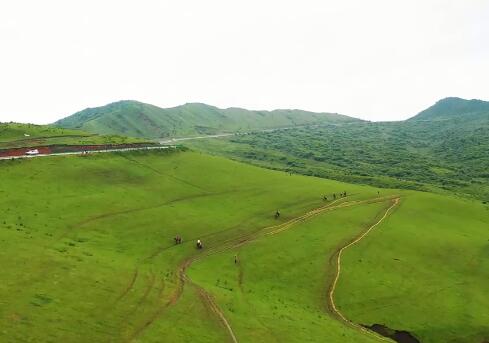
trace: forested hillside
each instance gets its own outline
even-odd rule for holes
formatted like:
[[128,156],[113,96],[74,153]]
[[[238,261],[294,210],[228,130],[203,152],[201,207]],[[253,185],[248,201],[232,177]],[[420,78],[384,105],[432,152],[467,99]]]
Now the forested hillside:
[[[489,201],[489,112],[471,110],[455,115],[446,109],[446,101],[441,101],[415,118],[426,118],[429,112],[432,119],[410,120],[403,122],[383,122],[377,123],[363,122],[344,125],[326,125],[269,132],[264,132],[211,141],[187,143],[195,148],[229,156],[233,158],[276,169],[292,171],[298,173],[386,187],[397,187],[426,190],[435,187],[460,193],[473,195],[485,201]],[[463,108],[467,101],[457,104],[450,101],[455,108]],[[478,109],[485,102],[477,102]]]

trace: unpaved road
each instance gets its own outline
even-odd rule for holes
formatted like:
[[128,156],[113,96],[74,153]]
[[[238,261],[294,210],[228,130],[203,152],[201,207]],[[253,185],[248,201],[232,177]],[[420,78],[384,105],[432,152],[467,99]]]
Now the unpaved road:
[[[128,148],[114,149],[96,150],[92,150],[88,151],[88,154],[99,153],[120,152],[127,151],[146,150],[165,149],[174,148],[174,146],[168,145],[163,146],[156,146],[146,147]],[[0,160],[20,159],[31,158],[44,157],[53,156],[76,155],[81,155],[86,153],[83,151],[78,151],[74,152],[70,152],[56,153],[46,154],[28,155],[14,156],[0,157]]]
[[[178,284],[177,288],[169,301],[156,311],[152,317],[141,327],[137,329],[131,336],[129,341],[133,341],[159,317],[165,309],[177,302],[182,294],[186,283],[196,288],[204,303],[212,311],[227,330],[230,340],[234,343],[238,342],[237,338],[229,322],[211,294],[195,283],[187,276],[186,272],[192,263],[200,260],[211,255],[228,251],[252,242],[261,237],[278,234],[294,226],[320,214],[334,210],[357,205],[387,201],[393,201],[393,205],[387,210],[382,218],[368,229],[360,236],[339,251],[342,251],[357,243],[367,235],[371,230],[382,222],[387,216],[393,207],[397,205],[399,197],[380,197],[363,200],[349,201],[342,202],[336,205],[336,203],[347,198],[338,199],[326,205],[307,212],[300,216],[280,224],[264,228],[256,232],[233,238],[223,242],[218,246],[212,247],[200,254],[189,258],[183,261],[178,268]],[[372,335],[379,339],[391,342],[390,340],[354,323],[350,322],[335,308],[336,311],[344,321],[365,333]],[[339,277],[339,267],[334,284],[336,287],[336,282]],[[334,292],[334,287],[330,294],[331,300]],[[341,258],[340,257],[337,262],[340,267]]]
[[257,233],[244,237],[238,239],[234,238],[229,242],[225,243],[219,248],[214,248],[202,255],[192,259],[187,262],[180,272],[183,280],[197,287],[201,296],[203,296],[207,304],[216,315],[226,328],[232,341],[236,343],[238,342],[234,332],[223,312],[210,294],[203,288],[195,284],[185,273],[192,263],[205,257],[240,247],[264,236],[275,235],[280,233],[290,228],[311,218],[332,210],[363,204],[390,200],[394,203],[387,209],[382,218],[370,227],[359,236],[347,245],[340,249],[337,262],[338,267],[336,276],[332,287],[330,291],[330,295],[335,313],[339,315],[344,321],[365,333],[372,335],[381,340],[391,342],[391,340],[363,327],[351,322],[339,312],[334,304],[333,295],[340,273],[341,253],[346,249],[356,244],[366,237],[368,233],[382,222],[388,216],[390,212],[399,202],[399,197],[392,198],[390,197],[380,197],[371,199],[346,202],[335,205],[335,203],[344,199],[338,199],[326,205],[310,211],[300,216],[283,223],[262,229]]
[[389,215],[393,208],[397,206],[401,198],[396,198],[392,200],[392,205],[386,210],[381,218],[362,233],[355,239],[339,249],[337,253],[336,266],[336,272],[328,294],[329,306],[332,311],[340,320],[346,324],[355,328],[365,333],[372,335],[378,339],[383,341],[392,342],[392,340],[378,334],[373,331],[366,328],[351,321],[345,317],[337,307],[334,300],[334,294],[341,272],[341,258],[344,251],[349,248],[359,243],[363,239],[376,227],[386,219]]
[[295,129],[300,128],[309,127],[330,126],[328,125],[338,126],[345,125],[351,123],[330,123],[326,124],[318,124],[300,125],[287,127],[275,128],[264,129],[258,130],[252,130],[243,132],[223,133],[211,135],[196,136],[186,137],[179,137],[167,139],[163,139],[158,142],[161,144],[174,144],[178,142],[190,140],[195,140],[217,138],[221,138],[233,136],[247,135],[250,134],[268,132],[273,132],[277,131]]
[[186,137],[163,140],[159,141],[160,144],[174,144],[178,142],[190,140],[206,139],[213,138],[219,138],[233,136],[238,134],[235,133],[227,133],[223,134],[209,135],[202,136]]

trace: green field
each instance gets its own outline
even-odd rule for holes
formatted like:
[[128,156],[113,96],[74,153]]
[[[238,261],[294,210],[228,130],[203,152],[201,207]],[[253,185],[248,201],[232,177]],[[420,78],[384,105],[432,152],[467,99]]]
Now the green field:
[[[203,154],[175,149],[165,152],[141,152],[0,161],[0,261],[2,268],[0,287],[0,342],[227,342],[234,334],[238,342],[380,342],[377,335],[360,330],[357,325],[382,324],[392,329],[408,331],[422,342],[482,342],[489,339],[489,231],[489,214],[487,206],[455,197],[418,192],[381,189],[263,169]],[[332,308],[328,297],[337,269],[336,258],[338,251],[381,219],[396,197],[401,200],[365,238],[343,252],[337,287],[332,295],[337,308],[351,323],[346,323]],[[331,194],[347,191],[348,196],[334,201]],[[184,239],[183,245],[175,245],[172,238],[179,233]],[[200,238],[204,243],[204,250],[197,250],[193,244]],[[278,219],[273,218],[277,208],[282,213]]]

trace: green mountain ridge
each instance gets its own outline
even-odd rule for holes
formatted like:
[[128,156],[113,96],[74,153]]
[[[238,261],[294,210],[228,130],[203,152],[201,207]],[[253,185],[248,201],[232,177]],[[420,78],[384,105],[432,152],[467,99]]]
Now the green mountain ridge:
[[[221,133],[242,132],[319,124],[358,123],[366,122],[359,119],[335,113],[323,112],[318,113],[296,109],[279,109],[270,111],[260,110],[249,110],[237,107],[232,107],[223,109],[202,103],[191,103],[169,108],[163,108],[133,100],[122,100],[98,107],[88,108],[62,119],[53,124],[58,127],[69,129],[80,129],[88,132],[100,134],[114,134],[153,139],[217,134]],[[487,120],[489,116],[489,102],[475,99],[470,100],[454,97],[449,97],[440,100],[433,105],[407,120],[405,122],[424,121],[454,120],[452,125],[459,126],[461,121],[474,121]]]
[[189,103],[171,108],[161,108],[153,105],[131,100],[123,100],[99,107],[86,109],[58,121],[54,125],[65,128],[77,129],[100,134],[120,134],[133,137],[156,138],[176,137],[268,129],[316,124],[361,121],[358,119],[334,113],[318,113],[300,110],[291,110],[255,111],[234,107],[223,109],[200,103]]
[[424,110],[408,120],[439,120],[454,119],[463,117],[465,119],[472,118],[470,119],[482,118],[489,119],[489,102],[476,99],[468,100],[455,97],[449,97],[440,100],[432,106]]

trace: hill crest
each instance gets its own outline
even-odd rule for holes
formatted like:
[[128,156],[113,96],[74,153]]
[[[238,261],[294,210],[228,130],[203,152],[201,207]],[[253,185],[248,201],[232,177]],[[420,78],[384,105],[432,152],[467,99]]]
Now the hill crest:
[[147,138],[159,138],[178,137],[269,129],[307,125],[360,121],[359,119],[333,113],[319,113],[292,109],[267,111],[263,110],[250,110],[234,107],[224,109],[201,103],[190,103],[170,108],[163,108],[133,100],[122,100],[102,106],[83,110],[57,121],[55,125],[59,127],[75,129],[82,129],[89,132],[101,134],[119,134],[129,136]]
[[484,116],[489,118],[489,102],[477,99],[473,99],[469,100],[456,97],[448,97],[438,101],[433,105],[417,114],[417,115],[408,120],[437,120],[452,119],[464,117],[477,117]]

